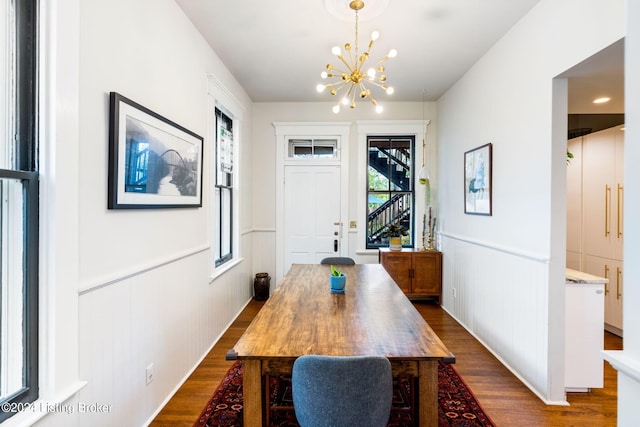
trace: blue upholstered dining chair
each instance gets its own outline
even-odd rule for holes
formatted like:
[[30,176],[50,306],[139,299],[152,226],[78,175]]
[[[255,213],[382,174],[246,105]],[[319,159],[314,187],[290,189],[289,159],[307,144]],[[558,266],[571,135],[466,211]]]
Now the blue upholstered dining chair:
[[320,264],[344,265],[355,265],[355,261],[351,258],[347,257],[328,257],[321,260]]
[[390,361],[382,356],[332,356],[306,355],[298,358],[294,363],[292,374],[292,390],[295,414],[301,427],[367,427],[386,426],[389,419],[392,400],[392,376]]

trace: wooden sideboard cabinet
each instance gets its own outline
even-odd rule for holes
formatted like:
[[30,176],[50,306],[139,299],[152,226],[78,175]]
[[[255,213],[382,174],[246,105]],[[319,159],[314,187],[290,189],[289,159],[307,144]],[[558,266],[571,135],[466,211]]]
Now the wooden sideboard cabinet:
[[426,298],[431,298],[440,303],[442,284],[442,253],[438,251],[423,251],[405,248],[401,251],[392,251],[387,248],[380,248],[379,253],[379,261],[397,284],[409,298],[413,299]]

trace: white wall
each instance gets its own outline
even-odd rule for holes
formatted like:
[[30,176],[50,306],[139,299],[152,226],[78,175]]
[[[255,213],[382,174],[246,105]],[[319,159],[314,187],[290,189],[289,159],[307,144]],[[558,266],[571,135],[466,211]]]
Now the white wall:
[[[41,283],[45,297],[42,326],[47,331],[42,352],[47,368],[43,372],[43,400],[75,407],[75,414],[53,413],[42,418],[40,426],[139,426],[150,420],[218,338],[252,295],[251,168],[242,169],[238,180],[240,236],[235,248],[247,248],[234,268],[213,278],[209,230],[211,207],[209,192],[211,141],[205,139],[203,207],[185,209],[107,210],[108,119],[108,93],[114,90],[204,137],[209,136],[207,75],[211,73],[235,96],[244,112],[238,158],[251,159],[251,101],[173,0],[62,0],[47,5],[45,41],[51,45],[43,88],[48,95],[45,117],[49,118],[43,160],[48,168],[43,175],[45,194],[45,275]],[[77,412],[80,403],[111,405],[107,414]],[[145,385],[145,369],[153,362],[154,382]]]
[[[566,139],[566,122],[553,122],[552,117],[567,117],[554,93],[566,96],[566,84],[552,82],[557,75],[624,36],[624,1],[542,0],[471,68],[438,102],[438,160],[442,242],[445,254],[444,307],[464,324],[533,389],[541,398],[550,403],[564,402],[563,366],[564,278],[565,195],[564,150]],[[462,159],[465,151],[489,142],[493,143],[493,216],[464,215]]]

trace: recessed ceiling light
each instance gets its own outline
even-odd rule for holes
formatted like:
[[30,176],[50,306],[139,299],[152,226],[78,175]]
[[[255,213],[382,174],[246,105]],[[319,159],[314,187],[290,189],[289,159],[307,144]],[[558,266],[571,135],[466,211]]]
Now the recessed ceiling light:
[[611,100],[610,99],[609,97],[602,97],[594,100],[593,103],[598,104],[603,103],[605,103]]

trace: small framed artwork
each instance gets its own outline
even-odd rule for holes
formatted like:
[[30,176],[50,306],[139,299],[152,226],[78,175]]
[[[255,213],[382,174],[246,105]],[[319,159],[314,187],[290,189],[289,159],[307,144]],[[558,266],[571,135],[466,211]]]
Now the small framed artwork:
[[108,196],[108,209],[169,208],[202,207],[203,138],[179,125],[115,92],[110,92]]
[[475,148],[464,153],[464,205],[466,214],[485,215],[492,215],[492,144],[488,143],[479,147]]

